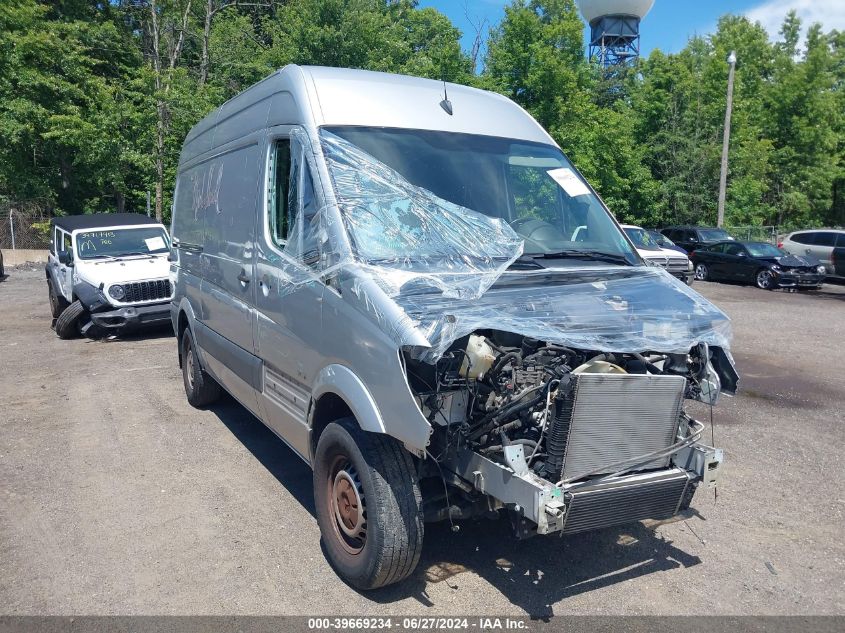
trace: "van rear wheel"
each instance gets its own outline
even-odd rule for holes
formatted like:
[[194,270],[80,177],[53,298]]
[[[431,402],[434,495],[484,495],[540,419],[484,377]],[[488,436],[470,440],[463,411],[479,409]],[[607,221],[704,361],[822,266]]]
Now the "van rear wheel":
[[424,531],[421,498],[417,473],[410,455],[395,439],[385,435],[365,432],[350,417],[328,425],[319,438],[314,461],[314,492],[317,518],[328,560],[337,573],[350,584],[361,590],[374,589],[398,582],[408,577],[417,566],[421,553]]
[[189,327],[183,331],[181,345],[183,382],[188,402],[193,406],[199,408],[209,405],[219,399],[221,391],[219,384],[208,374],[201,367],[194,342]]

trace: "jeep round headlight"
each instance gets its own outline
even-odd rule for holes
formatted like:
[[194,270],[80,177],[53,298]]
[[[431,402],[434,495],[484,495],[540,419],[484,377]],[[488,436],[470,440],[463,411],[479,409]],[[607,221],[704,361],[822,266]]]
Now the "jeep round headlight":
[[113,298],[117,300],[122,300],[125,295],[125,291],[123,285],[112,285],[109,289],[108,294]]
[[820,274],[825,274],[826,272],[826,267],[822,265],[819,265],[816,270]]

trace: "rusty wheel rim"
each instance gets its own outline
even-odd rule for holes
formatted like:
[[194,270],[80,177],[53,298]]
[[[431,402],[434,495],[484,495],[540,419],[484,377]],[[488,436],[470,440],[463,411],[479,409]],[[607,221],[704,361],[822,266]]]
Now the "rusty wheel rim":
[[366,505],[360,478],[354,466],[346,456],[338,455],[333,461],[327,478],[329,514],[331,518],[336,538],[344,550],[351,555],[356,555],[362,551],[365,545],[367,525],[366,518]]
[[188,387],[192,390],[194,386],[194,357],[192,347],[189,342],[186,346],[186,352],[187,351],[185,360],[186,364],[186,374],[188,385]]

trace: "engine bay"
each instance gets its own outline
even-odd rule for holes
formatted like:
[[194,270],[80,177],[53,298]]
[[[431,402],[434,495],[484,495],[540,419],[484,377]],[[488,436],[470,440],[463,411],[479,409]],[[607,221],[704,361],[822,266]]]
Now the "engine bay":
[[433,365],[404,355],[407,379],[421,410],[432,426],[431,454],[438,462],[465,449],[518,470],[512,462],[514,446],[521,448],[520,459],[532,474],[556,485],[666,467],[671,456],[696,442],[704,427],[683,412],[683,400],[692,399],[714,404],[721,388],[719,376],[714,367],[712,350],[705,344],[696,345],[686,354],[648,353],[609,353],[571,348],[497,330],[481,330],[457,340]]

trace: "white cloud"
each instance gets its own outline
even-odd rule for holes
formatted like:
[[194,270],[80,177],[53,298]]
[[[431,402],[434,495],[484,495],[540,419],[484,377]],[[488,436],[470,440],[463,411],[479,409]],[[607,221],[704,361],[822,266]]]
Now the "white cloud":
[[752,8],[745,13],[750,20],[760,22],[767,31],[772,39],[777,38],[785,17],[789,11],[795,10],[802,23],[804,30],[810,25],[817,22],[821,24],[825,32],[835,29],[840,30],[845,30],[845,0],[768,0]]

